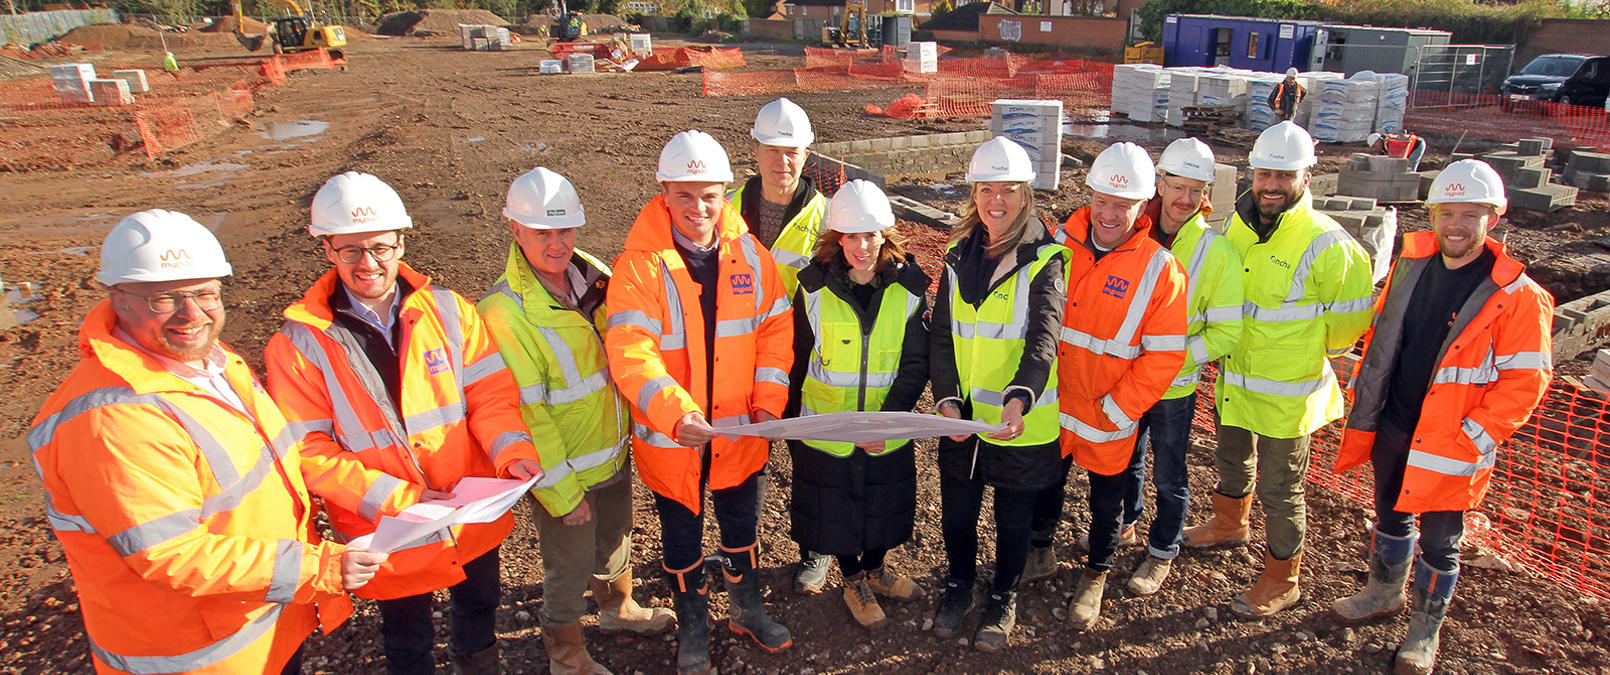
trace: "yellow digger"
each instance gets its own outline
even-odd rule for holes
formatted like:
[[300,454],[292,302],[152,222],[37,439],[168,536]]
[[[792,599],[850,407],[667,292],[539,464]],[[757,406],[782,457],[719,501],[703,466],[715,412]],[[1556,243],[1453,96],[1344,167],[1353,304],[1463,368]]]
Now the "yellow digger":
[[867,48],[877,48],[882,46],[882,26],[878,16],[869,17],[865,0],[847,0],[839,25],[825,25],[822,29],[821,44],[825,47],[834,47],[858,49]]
[[249,34],[245,32],[245,20],[240,0],[231,0],[235,23],[234,32],[237,41],[249,51],[258,51],[267,39],[274,53],[294,53],[321,48],[327,49],[334,60],[345,56],[339,48],[347,45],[343,27],[336,25],[326,25],[309,15],[293,0],[269,0],[289,12],[290,16],[272,19],[266,34]]

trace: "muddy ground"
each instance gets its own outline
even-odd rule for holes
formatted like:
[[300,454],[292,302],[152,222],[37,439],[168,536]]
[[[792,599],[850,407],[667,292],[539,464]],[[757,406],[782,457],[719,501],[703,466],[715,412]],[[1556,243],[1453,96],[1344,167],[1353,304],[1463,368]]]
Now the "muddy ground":
[[[750,166],[748,129],[755,111],[772,96],[701,99],[699,74],[655,74],[537,77],[537,49],[497,53],[461,52],[455,39],[354,40],[347,72],[296,72],[287,85],[263,92],[252,120],[149,165],[131,161],[88,170],[0,175],[0,272],[8,281],[37,283],[41,298],[28,304],[41,318],[0,335],[0,510],[1,672],[85,672],[89,660],[66,562],[44,519],[39,485],[22,436],[42,401],[75,363],[77,323],[102,295],[92,281],[101,236],[125,213],[158,207],[185,211],[217,229],[236,271],[226,285],[229,319],[223,338],[256,365],[280,313],[325,267],[304,231],[310,199],[325,178],[347,169],[377,173],[400,191],[418,226],[409,239],[408,260],[445,286],[478,298],[501,270],[509,239],[499,213],[508,180],[539,164],[573,179],[590,213],[579,245],[607,259],[618,253],[630,220],[656,190],[651,178],[659,147],[676,131],[699,127],[726,143],[739,170]],[[794,546],[787,536],[788,458],[777,452],[761,528],[770,612],[794,630],[796,647],[780,655],[763,654],[719,627],[714,634],[716,663],[724,672],[997,671],[1093,672],[1380,672],[1404,633],[1405,617],[1349,628],[1329,618],[1327,606],[1359,585],[1367,509],[1332,492],[1311,492],[1303,603],[1266,622],[1239,622],[1228,611],[1228,599],[1255,578],[1263,555],[1258,547],[1183,554],[1165,591],[1151,598],[1133,598],[1123,588],[1126,572],[1113,575],[1101,624],[1087,634],[1070,633],[1059,622],[1075,577],[1076,540],[1087,517],[1082,476],[1070,480],[1067,523],[1056,540],[1065,568],[1055,579],[1023,587],[1019,627],[1005,651],[989,656],[920,631],[942,563],[936,475],[930,462],[919,462],[923,509],[914,541],[890,554],[890,564],[924,583],[930,599],[891,608],[892,626],[871,636],[854,627],[836,591],[802,599],[787,592]],[[1470,566],[1443,634],[1442,672],[1607,672],[1610,619],[1606,606],[1543,578]],[[542,671],[547,663],[535,621],[543,589],[531,528],[524,518],[504,547],[503,665],[512,672]],[[911,89],[789,95],[810,111],[821,141],[980,128],[983,121],[903,121],[867,116],[864,103],[886,104]],[[1588,239],[1605,234],[1606,204],[1591,200],[1580,209],[1549,217],[1520,217],[1510,241],[1525,261],[1554,266],[1597,251]],[[357,616],[334,634],[309,641],[308,668],[327,672],[374,672],[382,668],[374,606],[364,601]],[[598,634],[588,619],[587,636],[597,659],[617,672],[666,672],[675,656],[668,638],[623,638]],[[640,598],[668,606],[668,588],[659,577],[657,525],[645,491],[638,487],[635,557]],[[1212,478],[1212,435],[1198,431],[1191,457],[1192,522],[1205,517]],[[1081,172],[1069,169],[1060,192],[1039,197],[1041,211],[1059,219],[1084,202]],[[746,50],[752,68],[802,65],[802,58],[761,47]],[[1105,142],[1070,139],[1064,151],[1088,159]],[[1125,572],[1141,561],[1142,549],[1126,549],[1118,563]],[[1587,272],[1557,275],[1565,298]],[[1423,213],[1411,209],[1403,216],[1406,227],[1425,227]],[[1351,149],[1326,150],[1326,166],[1335,166]],[[1219,146],[1221,160],[1240,161],[1245,152]],[[445,624],[438,633],[439,663],[445,667]],[[900,189],[917,195],[929,188],[914,183]],[[718,594],[715,614],[725,613],[724,594]]]

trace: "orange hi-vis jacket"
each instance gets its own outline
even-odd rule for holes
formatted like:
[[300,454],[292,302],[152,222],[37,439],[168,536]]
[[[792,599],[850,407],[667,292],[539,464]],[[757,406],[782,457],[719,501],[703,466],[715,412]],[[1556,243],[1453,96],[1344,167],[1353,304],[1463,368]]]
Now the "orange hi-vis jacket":
[[[299,302],[285,309],[286,322],[266,347],[267,385],[288,419],[306,429],[304,473],[311,491],[324,500],[336,537],[347,541],[373,532],[380,516],[393,514],[416,503],[424,489],[447,490],[464,477],[498,477],[514,460],[539,458],[518,411],[519,391],[473,305],[449,289],[430,285],[430,279],[401,263],[399,276],[415,289],[402,299],[398,313],[401,402],[392,407],[387,389],[360,346],[336,328],[329,298],[342,287],[333,269],[320,278]],[[461,567],[500,544],[513,525],[512,515],[506,514],[492,522],[460,525],[392,554],[372,581],[354,593],[374,600],[406,597],[449,587],[465,578]]]
[[[684,415],[700,411],[715,428],[748,421],[753,410],[764,410],[781,418],[788,400],[788,377],[794,356],[792,308],[770,253],[750,234],[737,210],[725,203],[716,227],[719,264],[714,346],[706,345],[699,285],[693,281],[674,243],[669,211],[661,196],[643,207],[625,240],[625,250],[616,260],[606,300],[610,313],[605,339],[609,368],[621,393],[631,406],[633,455],[644,484],[658,494],[674,499],[696,514],[701,513],[701,448],[684,447],[673,440],[674,427]],[[718,437],[710,443],[708,487],[714,491],[735,486],[764,467],[769,457],[769,443],[761,437]],[[713,356],[714,382],[706,381],[707,357]]]
[[[1553,297],[1523,273],[1523,265],[1508,255],[1503,244],[1488,236],[1484,245],[1497,256],[1489,279],[1483,281],[1459,311],[1445,341],[1414,433],[1395,510],[1410,513],[1469,510],[1480,503],[1489,486],[1499,446],[1524,424],[1541,401],[1552,378],[1551,330],[1554,308]],[[1406,320],[1424,320],[1428,317],[1405,317],[1405,310],[1426,265],[1440,253],[1434,232],[1405,233],[1402,250],[1375,305],[1375,322],[1365,337],[1365,350],[1349,386],[1355,390],[1353,411],[1347,421],[1335,469],[1338,474],[1360,465],[1370,457]]]
[[1385,137],[1380,143],[1386,156],[1394,158],[1408,158],[1419,140],[1419,137],[1412,133],[1404,132],[1403,133]]
[[1185,363],[1187,278],[1176,258],[1149,235],[1151,220],[1142,214],[1130,238],[1097,261],[1086,243],[1090,236],[1090,208],[1073,212],[1055,238],[1070,249],[1067,300],[1058,348],[1058,373],[1062,452],[1093,473],[1110,476],[1122,472],[1132,457],[1140,417],[1159,401]]
[[83,359],[46,402],[26,436],[43,483],[47,518],[65,552],[82,608],[84,624],[96,670],[111,673],[212,673],[279,672],[318,623],[329,633],[353,611],[341,584],[342,545],[321,541],[311,525],[317,510],[304,486],[297,436],[242,359],[226,347],[224,375],[246,412],[166,370],[155,358],[114,335],[115,314],[108,301],[93,308],[79,333]]

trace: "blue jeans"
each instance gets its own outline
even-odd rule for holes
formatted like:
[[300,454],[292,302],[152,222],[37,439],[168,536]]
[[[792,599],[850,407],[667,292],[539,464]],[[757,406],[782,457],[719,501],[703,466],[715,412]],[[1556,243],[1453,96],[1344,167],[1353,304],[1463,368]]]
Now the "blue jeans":
[[1148,548],[1150,555],[1163,559],[1174,559],[1179,552],[1189,500],[1186,458],[1190,445],[1189,437],[1198,395],[1194,392],[1186,397],[1160,400],[1140,418],[1135,450],[1126,474],[1133,479],[1125,485],[1123,525],[1127,526],[1138,522],[1143,510],[1143,485],[1146,475],[1146,451],[1148,444],[1156,456],[1152,478],[1156,491],[1156,514],[1149,529]]
[[[462,566],[466,578],[450,588],[451,606],[452,651],[461,654],[472,654],[494,646],[496,642],[495,613],[500,601],[499,548],[494,549]],[[433,625],[433,593],[378,601],[382,622],[381,630],[388,673],[396,674],[434,673],[432,650],[435,641]]]

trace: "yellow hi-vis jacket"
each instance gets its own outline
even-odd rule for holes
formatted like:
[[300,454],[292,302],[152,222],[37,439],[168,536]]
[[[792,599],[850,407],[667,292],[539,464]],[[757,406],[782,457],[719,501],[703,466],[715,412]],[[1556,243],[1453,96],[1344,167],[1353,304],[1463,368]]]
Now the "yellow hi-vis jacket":
[[1175,234],[1169,250],[1184,268],[1187,276],[1187,326],[1186,363],[1162,398],[1166,400],[1185,397],[1195,392],[1203,365],[1227,355],[1241,339],[1243,331],[1243,283],[1241,258],[1231,241],[1206,224],[1199,210]]
[[[591,316],[565,306],[555,299],[536,274],[516,243],[511,249],[504,272],[477,307],[520,391],[520,413],[536,444],[545,475],[531,493],[552,516],[559,517],[574,511],[589,488],[613,477],[628,460],[628,409],[610,377],[601,334],[607,325],[608,313],[600,301]],[[578,298],[603,297],[610,279],[610,267],[579,249],[574,252],[568,276]]]
[[1254,198],[1249,194],[1238,204],[1226,234],[1243,259],[1244,330],[1241,342],[1223,359],[1215,393],[1221,424],[1245,429],[1272,438],[1298,438],[1342,416],[1345,402],[1328,357],[1344,355],[1370,325],[1373,289],[1370,260],[1361,246],[1333,219],[1312,209],[1312,197],[1305,193],[1295,205],[1277,217],[1274,230],[1264,239],[1248,224],[1258,218]]
[[[792,297],[798,286],[798,275],[811,261],[816,244],[821,233],[826,231],[826,215],[828,200],[805,178],[801,178],[802,188],[809,192],[803,203],[788,219],[776,241],[765,244],[774,259],[788,297]],[[755,177],[741,186],[729,192],[727,198],[735,210],[743,214],[743,196],[746,189],[752,186],[759,191],[759,178]]]

